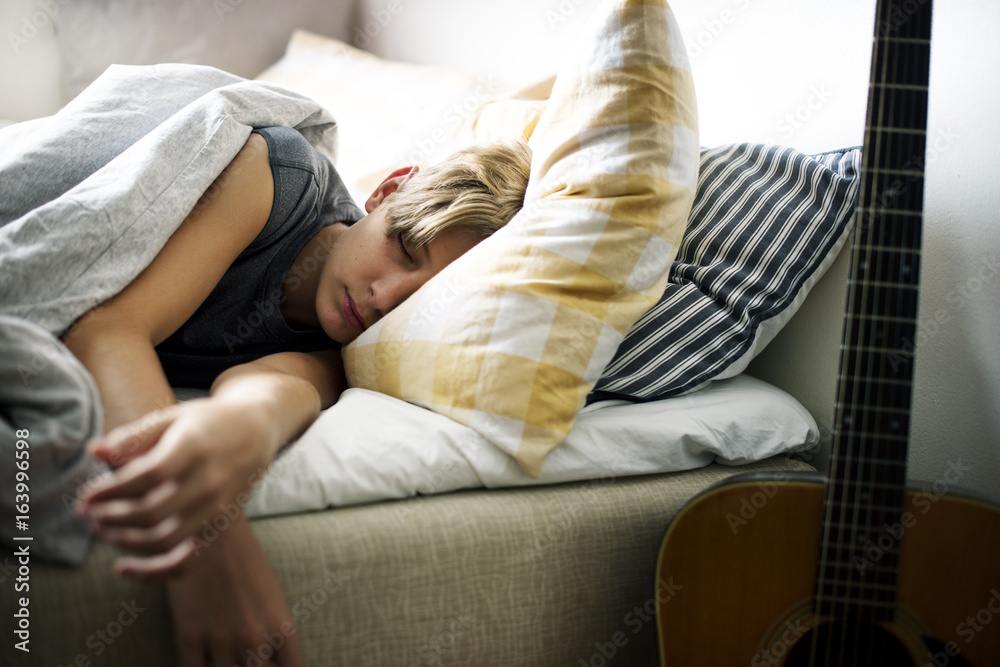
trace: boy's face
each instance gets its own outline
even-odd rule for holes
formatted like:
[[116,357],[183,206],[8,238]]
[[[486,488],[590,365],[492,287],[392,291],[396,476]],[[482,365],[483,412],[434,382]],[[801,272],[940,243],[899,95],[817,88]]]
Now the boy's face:
[[476,245],[477,239],[464,231],[446,230],[438,234],[432,241],[421,247],[404,246],[399,237],[386,237],[387,224],[384,207],[376,204],[365,217],[344,231],[334,244],[323,268],[317,293],[316,308],[321,327],[330,338],[344,344],[348,343],[398,305],[447,265]]

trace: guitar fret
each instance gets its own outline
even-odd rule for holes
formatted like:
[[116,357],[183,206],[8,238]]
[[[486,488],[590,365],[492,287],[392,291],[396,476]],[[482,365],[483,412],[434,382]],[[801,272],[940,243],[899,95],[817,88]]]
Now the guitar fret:
[[926,129],[900,128],[896,128],[887,126],[875,125],[866,125],[865,130],[870,131],[872,130],[882,132],[887,132],[905,134],[926,135]]
[[[905,489],[905,464],[892,466],[894,479],[887,479],[890,472],[889,466],[885,466],[881,471],[880,479],[885,481],[876,481],[870,478],[877,471],[871,466],[864,465],[858,466],[847,466],[844,474],[836,478],[838,485],[837,492],[834,496],[839,504],[849,504],[866,503],[871,500],[872,493],[879,494],[878,500],[884,497],[895,502],[895,498],[888,498],[887,492],[902,493]],[[865,475],[865,478],[854,478],[859,475]]]
[[916,177],[923,177],[924,173],[922,169],[900,169],[877,167],[862,167],[862,173],[875,174],[879,174],[898,175]]
[[907,290],[901,286],[884,286],[859,284],[855,281],[851,283],[847,302],[848,310],[858,316],[862,316],[885,310],[898,317],[911,318],[916,320],[918,304],[918,292],[911,287]]
[[[849,562],[828,561],[822,566],[825,573],[816,575],[818,582],[822,577],[826,582],[837,581],[842,581],[846,578],[853,579],[859,577],[866,577],[863,581],[886,581],[892,582],[897,580],[897,574],[895,570],[897,563],[887,563],[882,559],[875,561],[867,561],[864,565],[864,572],[860,571],[857,564],[853,560]],[[897,560],[893,556],[885,560]],[[868,580],[869,573],[873,578]]]
[[[922,252],[920,248],[902,248],[880,244],[864,244],[862,249],[878,252],[885,252],[883,253],[894,252],[904,254],[919,256]],[[907,214],[910,212],[905,212],[901,211],[902,214]]]
[[858,436],[870,436],[874,440],[894,440],[900,442],[908,442],[908,437],[904,435],[871,431],[860,429],[845,428],[841,427],[839,432],[845,436],[848,431],[853,439],[857,439]]
[[905,357],[914,357],[914,350],[909,350],[902,348],[892,348],[881,346],[859,345],[841,345],[840,349],[844,350],[868,352],[875,352],[881,354],[890,354]]
[[847,317],[853,320],[861,318],[871,321],[873,321],[907,323],[914,324],[915,320],[911,318],[903,317],[897,315],[877,313],[867,313],[863,315],[856,313],[846,313]]
[[[850,530],[849,524],[846,528],[839,530],[832,529],[825,535],[828,542],[839,544],[839,556],[846,562],[854,566],[854,558],[862,551],[870,547],[870,542],[875,542],[887,533],[883,530],[879,530],[877,526],[871,525],[872,529],[859,532]],[[895,540],[889,544],[884,543],[878,548],[886,555],[898,555],[899,549],[899,542]],[[887,560],[886,564],[891,567],[892,563]]]
[[[865,459],[879,466],[890,466],[905,467],[906,463],[904,461],[882,457],[867,457],[866,455]],[[895,438],[891,436],[886,436],[886,439],[895,440],[899,442],[906,442],[906,439],[901,437]]]
[[[829,500],[835,500],[839,506],[853,506],[867,503],[884,501],[894,503],[899,499],[895,496],[905,491],[905,477],[906,469],[905,465],[892,466],[892,470],[887,466],[880,471],[879,479],[884,481],[876,481],[871,478],[877,471],[872,466],[848,466],[842,475],[835,478],[837,485]],[[876,509],[891,509],[891,506],[885,505]],[[854,478],[862,474],[864,478]],[[855,509],[864,509],[863,506]]]
[[[822,567],[822,571],[817,573],[817,583],[824,582],[840,583],[846,586],[862,586],[876,584],[892,586],[895,579],[894,564],[888,562],[888,567],[878,568],[884,562],[882,558],[865,566],[866,571],[870,568],[874,576],[870,578],[866,577],[867,572],[860,572],[854,559],[858,554],[858,549],[848,549],[848,553],[827,561]],[[886,560],[898,560],[898,550],[894,552],[886,552]],[[837,567],[831,567],[838,563]]]
[[930,45],[930,39],[906,37],[882,36],[876,35],[873,39],[874,42],[885,41],[908,44],[921,44]]
[[853,408],[853,410],[848,410],[849,413],[866,412],[882,414],[908,414],[912,411],[905,407],[901,408],[897,407],[876,405],[877,406],[861,405],[857,405],[853,403],[837,400],[834,407],[838,409],[849,408]]
[[[855,546],[841,550],[841,553],[830,556],[822,567],[822,572],[817,574],[833,579],[848,580],[855,580],[862,578],[866,581],[894,581],[896,573],[895,569],[899,556],[898,550],[892,551],[885,551],[885,557],[865,565],[865,572],[860,572],[857,567],[856,558],[861,550],[870,548],[869,544]],[[869,568],[872,572],[872,578],[867,578]],[[836,568],[832,565],[840,563]],[[840,570],[839,574],[834,570]]]
[[[837,486],[830,499],[836,499],[843,504],[865,503],[870,500],[873,493],[879,496],[875,500],[885,499],[895,503],[895,498],[889,497],[889,493],[902,493],[905,488],[905,478],[906,468],[905,464],[884,466],[880,470],[865,464],[848,465],[846,461],[840,460],[841,465],[836,466],[837,474],[834,478]],[[878,479],[873,478],[877,475]]]
[[[904,492],[902,477],[897,483],[868,481],[846,482],[842,481],[839,491],[843,497],[831,497],[830,501],[835,503],[837,510],[841,512],[847,509],[869,512],[868,516],[881,513],[881,510],[890,510],[895,513],[899,512],[899,503]],[[877,496],[873,501],[872,495]],[[870,500],[873,504],[869,505]]]
[[923,92],[928,92],[928,86],[923,86],[910,84],[886,83],[872,82],[870,85],[870,89],[874,89],[879,88],[883,89],[900,90]]
[[[902,490],[898,484],[869,481],[859,481],[857,484],[867,489]],[[866,505],[866,507],[882,509],[893,509],[893,506],[883,505]],[[848,499],[837,501],[841,504],[849,504],[855,502]],[[850,481],[841,480],[843,484],[847,485],[853,483]]]
[[[861,531],[858,535],[861,537],[867,537],[873,534],[878,534],[884,532],[880,527],[873,525],[865,525],[841,521],[829,521],[828,524],[830,530],[837,528],[841,529],[840,532],[845,532],[849,534]],[[842,546],[848,546],[846,543]]]
[[826,594],[818,592],[816,594],[817,602],[822,601],[846,604],[862,604],[866,606],[872,606],[883,607],[888,609],[895,608],[896,603],[895,600],[859,600],[839,595]]
[[[900,465],[883,465],[879,471],[872,465],[867,464],[864,457],[857,457],[854,461],[838,456],[834,465],[834,479],[839,485],[839,497],[846,502],[850,500],[848,494],[854,492],[868,493],[874,490],[881,491],[897,489],[902,490],[905,486],[905,462],[901,459],[906,450],[901,448],[898,453],[901,460]],[[889,457],[896,458],[891,453],[885,452],[882,458]],[[876,472],[880,472],[877,480],[873,476]],[[863,501],[868,499],[862,494]],[[873,462],[877,457],[872,457]]]
[[[843,399],[838,397],[835,403],[836,413],[838,417],[837,422],[842,432],[852,432],[857,425],[860,419],[869,418],[873,421],[882,416],[908,416],[911,412],[908,405],[872,405],[858,403],[857,396]],[[872,435],[881,435],[881,431],[866,431]],[[866,433],[865,429],[861,429],[857,432]],[[903,432],[896,435],[905,435]]]
[[916,290],[919,286],[912,284],[904,284],[900,282],[895,282],[872,280],[850,277],[848,278],[849,284],[872,287],[878,287],[896,289]]
[[[871,308],[873,304],[869,302],[867,310],[861,311],[857,308],[853,309],[848,320],[848,324],[859,323],[884,323],[882,324],[894,323],[898,325],[898,328],[915,328],[916,324],[916,313],[909,314],[905,313],[885,316],[880,318],[876,317],[877,313],[873,312]],[[912,336],[908,336],[909,340],[908,347],[912,346],[913,341]]]
[[[887,502],[892,502],[892,506],[882,505],[880,511],[871,511],[866,502],[859,505],[851,500],[837,501],[831,507],[831,511],[836,513],[844,521],[843,525],[839,530],[833,525],[828,526],[827,531],[828,536],[838,535],[843,536],[856,535],[867,536],[879,533],[881,524],[892,518],[898,517],[901,513],[902,490],[900,490],[896,498],[887,498]],[[895,503],[897,499],[901,503]]]
[[914,217],[923,219],[923,211],[916,211],[901,209],[886,208],[879,206],[860,206],[859,210],[866,212],[882,215],[892,215]]
[[867,590],[883,591],[895,594],[896,586],[891,583],[865,582],[859,583],[845,581],[841,579],[830,579],[821,575],[816,579],[820,583],[831,583],[837,586]]
[[[835,425],[834,434],[838,439],[850,441],[844,444],[853,444],[859,447],[870,447],[876,445],[897,443],[904,446],[908,445],[909,439],[906,432],[894,433],[861,429],[855,430],[849,427]],[[853,455],[854,459],[869,458],[857,449],[847,453],[849,456]],[[877,457],[870,457],[874,460]]]
[[884,385],[904,387],[912,387],[912,381],[894,379],[882,378],[875,380],[869,377],[848,374],[843,376],[842,380],[859,383],[863,383],[869,386],[876,385]]
[[[864,203],[868,206],[879,206],[892,212],[903,211],[922,212],[924,186],[925,182],[921,176],[910,175],[906,177],[883,175],[869,172],[863,175],[862,189],[859,201]],[[869,221],[865,220],[863,227],[868,225]]]
[[[867,516],[882,516],[887,514],[890,516],[900,516],[899,507],[896,505],[870,505],[871,510]],[[870,509],[866,502],[865,508],[856,507],[854,501],[832,500],[838,511],[861,509]],[[828,527],[825,533],[827,539],[837,542],[837,537],[842,534],[832,528]],[[853,544],[840,545],[850,549],[854,548]],[[846,535],[852,535],[849,531]],[[874,531],[868,531],[868,534]]]

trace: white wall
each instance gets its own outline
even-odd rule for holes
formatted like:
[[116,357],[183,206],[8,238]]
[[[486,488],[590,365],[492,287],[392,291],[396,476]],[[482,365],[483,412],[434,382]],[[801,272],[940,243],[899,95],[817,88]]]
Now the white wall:
[[60,63],[53,26],[53,16],[58,14],[59,6],[57,2],[46,3],[47,12],[34,0],[4,0],[0,6],[0,119],[20,121],[51,114],[61,106],[60,80]]

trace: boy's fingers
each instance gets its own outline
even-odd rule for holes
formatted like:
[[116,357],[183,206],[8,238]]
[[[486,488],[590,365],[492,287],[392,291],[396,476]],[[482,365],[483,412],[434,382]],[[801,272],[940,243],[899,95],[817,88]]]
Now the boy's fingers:
[[154,526],[163,520],[173,512],[176,504],[170,500],[178,494],[179,485],[177,481],[170,479],[154,488],[140,498],[124,498],[101,501],[93,501],[88,507],[87,516],[98,523],[102,527],[128,526],[137,528]]
[[154,555],[168,552],[188,536],[178,532],[182,525],[181,519],[174,514],[155,526],[144,528],[136,528],[126,527],[108,528],[100,527],[98,531],[99,536],[121,549],[143,555]]
[[[110,500],[92,504],[87,513],[88,518],[93,519],[101,529],[124,527],[133,528],[151,528],[172,515],[179,517],[182,522],[177,534],[184,536],[193,535],[206,519],[215,526],[226,525],[242,513],[242,507],[233,502],[217,502],[211,505],[216,497],[210,493],[204,479],[207,473],[200,470],[179,481],[169,480],[156,487],[140,499],[131,498]],[[113,541],[105,532],[101,532],[103,538]]]
[[193,540],[188,539],[181,542],[167,553],[153,556],[141,557],[128,556],[117,559],[115,563],[115,569],[118,575],[126,578],[144,581],[157,581],[177,574],[182,571],[184,565],[194,552],[194,545]]
[[180,464],[174,462],[172,457],[164,456],[164,451],[158,449],[125,465],[110,475],[93,484],[81,497],[79,511],[85,514],[94,503],[120,498],[137,498],[167,480],[179,477],[182,472]]
[[[157,508],[156,515],[165,517],[157,523],[150,523],[143,514],[115,516],[112,520],[101,520],[96,522],[96,532],[102,538],[125,550],[149,554],[163,552],[171,548],[179,541],[204,531],[221,532],[227,529],[242,512],[242,508],[234,503],[212,507],[209,513],[195,511],[200,505],[193,502],[193,498],[199,498],[197,484],[182,486],[182,491],[170,497],[166,504]],[[120,502],[129,503],[133,501],[111,501],[102,505]],[[193,497],[186,501],[181,495]],[[188,489],[191,494],[183,494]]]
[[173,406],[151,413],[140,419],[113,429],[106,434],[93,439],[87,445],[88,453],[115,466],[120,466],[149,450],[163,432],[175,420],[177,409]]

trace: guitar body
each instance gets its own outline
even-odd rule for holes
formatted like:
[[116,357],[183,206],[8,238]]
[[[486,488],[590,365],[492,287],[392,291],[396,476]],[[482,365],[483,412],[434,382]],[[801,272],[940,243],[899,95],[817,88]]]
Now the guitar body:
[[[729,665],[839,665],[990,666],[1000,664],[1000,508],[971,498],[910,490],[906,494],[900,525],[890,526],[857,551],[856,568],[865,569],[876,564],[887,549],[899,546],[899,572],[895,618],[885,624],[863,624],[861,634],[852,620],[814,617],[813,603],[821,546],[825,480],[817,475],[778,478],[744,474],[701,495],[682,509],[669,528],[659,555],[656,590],[671,592],[656,599],[662,665],[670,667]],[[809,662],[811,638],[819,641],[818,658]]]

